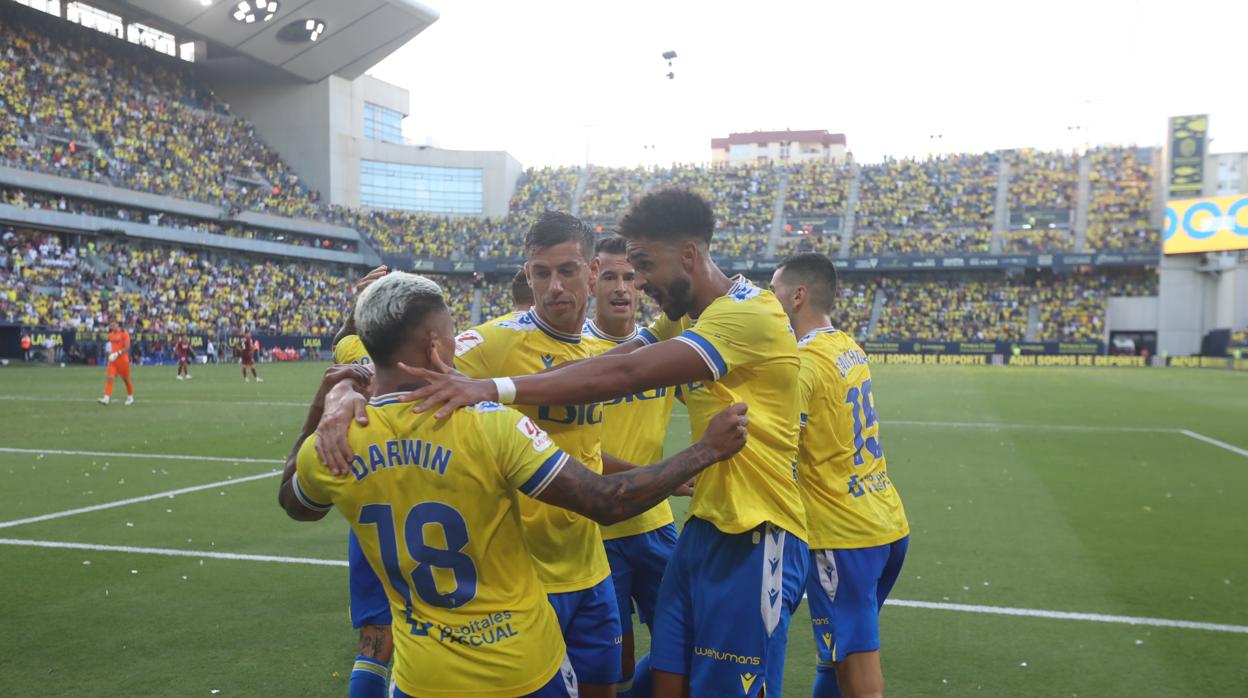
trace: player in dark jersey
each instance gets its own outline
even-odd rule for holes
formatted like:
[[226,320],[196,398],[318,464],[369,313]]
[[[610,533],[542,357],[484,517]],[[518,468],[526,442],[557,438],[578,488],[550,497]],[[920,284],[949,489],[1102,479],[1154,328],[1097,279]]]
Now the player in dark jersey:
[[255,377],[257,383],[264,381],[258,375],[255,368],[255,357],[259,350],[259,342],[253,338],[250,332],[247,332],[236,347],[241,359],[243,377],[245,382],[250,382],[247,372],[250,368],[252,377]]
[[184,336],[174,345],[174,354],[178,362],[176,380],[188,380],[193,377],[189,373],[189,364],[194,356],[194,352],[188,337]]

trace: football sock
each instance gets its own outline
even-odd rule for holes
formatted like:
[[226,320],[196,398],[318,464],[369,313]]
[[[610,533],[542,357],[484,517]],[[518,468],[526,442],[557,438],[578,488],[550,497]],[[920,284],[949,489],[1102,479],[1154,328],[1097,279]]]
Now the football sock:
[[388,673],[386,665],[372,658],[362,655],[358,655],[354,664],[349,683],[349,698],[385,698],[387,689]]
[[826,666],[821,663],[816,667],[816,677],[813,685],[812,698],[841,698],[842,695],[837,682],[837,677],[833,666]]
[[[626,690],[617,690],[617,698],[651,698],[652,694],[650,654],[646,653],[638,660],[631,680],[631,686]],[[621,686],[630,683],[625,681]]]
[[111,397],[114,382],[112,378],[106,379],[105,394],[106,397]]

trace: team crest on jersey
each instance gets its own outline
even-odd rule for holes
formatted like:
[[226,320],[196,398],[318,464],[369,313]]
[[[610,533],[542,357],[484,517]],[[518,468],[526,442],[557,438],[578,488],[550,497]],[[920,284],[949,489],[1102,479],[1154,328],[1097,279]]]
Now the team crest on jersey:
[[461,356],[477,346],[483,343],[484,339],[481,334],[474,330],[468,330],[459,335],[456,339],[455,356]]
[[516,428],[527,438],[532,442],[534,450],[540,453],[544,451],[550,447],[552,443],[550,437],[528,417],[526,415],[517,423]]

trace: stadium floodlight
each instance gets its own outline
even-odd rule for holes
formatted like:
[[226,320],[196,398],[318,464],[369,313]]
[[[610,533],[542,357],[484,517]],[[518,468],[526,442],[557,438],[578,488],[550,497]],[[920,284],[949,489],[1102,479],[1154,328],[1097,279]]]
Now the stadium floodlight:
[[202,6],[206,7],[211,6],[213,0],[198,0],[199,4]]
[[278,32],[277,37],[281,40],[292,43],[302,43],[317,40],[325,32],[326,24],[324,20],[317,18],[307,18],[288,23]]
[[[241,0],[235,6],[232,16],[236,21],[250,24],[260,19],[264,22],[272,20],[278,12],[279,4],[277,0]],[[212,0],[201,0],[204,4],[208,4]]]

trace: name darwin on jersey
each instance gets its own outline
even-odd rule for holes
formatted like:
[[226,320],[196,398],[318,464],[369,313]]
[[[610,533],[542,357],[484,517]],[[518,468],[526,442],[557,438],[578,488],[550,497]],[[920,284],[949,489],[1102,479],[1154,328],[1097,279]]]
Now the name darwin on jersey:
[[432,637],[439,641],[478,647],[496,644],[517,636],[521,633],[514,629],[510,622],[513,614],[509,611],[501,611],[459,626],[449,626],[412,618],[412,635]]
[[386,441],[382,444],[370,444],[368,448],[368,461],[360,454],[355,455],[350,464],[351,471],[358,482],[377,470],[405,466],[416,466],[444,476],[450,464],[452,453],[450,449],[434,443],[428,443],[420,439],[399,439]]

